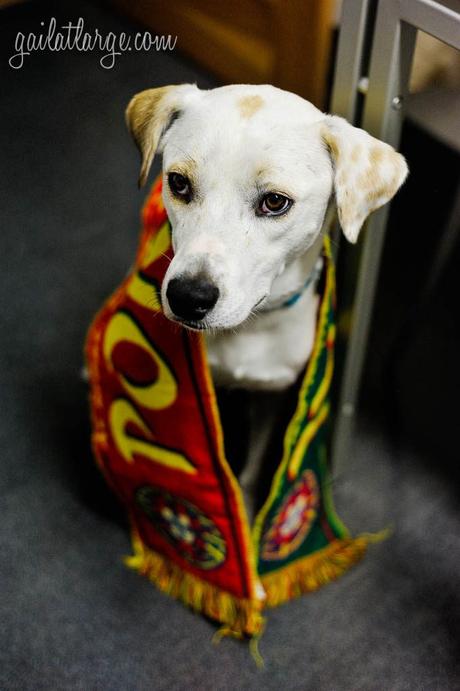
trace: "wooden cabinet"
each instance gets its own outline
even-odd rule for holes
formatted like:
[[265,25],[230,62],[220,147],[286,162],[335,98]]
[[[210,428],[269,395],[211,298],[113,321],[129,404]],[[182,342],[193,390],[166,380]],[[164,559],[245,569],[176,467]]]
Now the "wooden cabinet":
[[156,33],[177,35],[177,49],[187,54],[226,83],[269,83],[296,92],[320,106],[324,106],[327,73],[329,66],[332,26],[335,4],[334,0],[168,0],[112,0],[114,5]]

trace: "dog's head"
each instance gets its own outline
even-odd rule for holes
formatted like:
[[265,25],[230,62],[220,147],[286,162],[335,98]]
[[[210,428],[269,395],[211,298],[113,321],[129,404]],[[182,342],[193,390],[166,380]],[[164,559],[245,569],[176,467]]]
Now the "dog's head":
[[367,215],[391,199],[408,174],[404,158],[391,147],[336,116],[325,115],[310,103],[295,95],[270,86],[235,85],[204,91],[191,84],[151,89],[137,94],[129,103],[126,114],[128,125],[141,153],[142,161],[139,184],[145,184],[155,152],[163,153],[163,198],[171,224],[174,255],[162,284],[162,302],[166,316],[192,328],[228,329],[238,326],[267,298],[276,279],[293,260],[311,248],[320,233],[330,197],[334,191],[341,226],[347,239],[354,243]]

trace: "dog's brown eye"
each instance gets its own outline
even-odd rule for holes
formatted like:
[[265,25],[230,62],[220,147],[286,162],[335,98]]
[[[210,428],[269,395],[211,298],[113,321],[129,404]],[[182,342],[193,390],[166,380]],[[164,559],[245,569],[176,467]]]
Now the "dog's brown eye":
[[283,195],[275,193],[268,193],[259,201],[258,211],[259,215],[273,216],[274,215],[280,215],[286,212],[292,205],[293,201],[287,197]]
[[190,182],[188,178],[178,173],[173,172],[168,174],[168,183],[171,190],[173,194],[186,200],[189,201],[191,197],[191,186]]

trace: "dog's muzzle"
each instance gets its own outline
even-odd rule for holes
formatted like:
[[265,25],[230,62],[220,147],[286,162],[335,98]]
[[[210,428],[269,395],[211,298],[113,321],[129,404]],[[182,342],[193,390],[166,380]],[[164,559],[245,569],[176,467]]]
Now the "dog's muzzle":
[[219,291],[218,287],[208,280],[202,277],[190,277],[184,276],[182,277],[174,278],[170,280],[166,291],[166,296],[171,310],[178,319],[187,322],[192,322],[201,321],[215,305],[219,297]]

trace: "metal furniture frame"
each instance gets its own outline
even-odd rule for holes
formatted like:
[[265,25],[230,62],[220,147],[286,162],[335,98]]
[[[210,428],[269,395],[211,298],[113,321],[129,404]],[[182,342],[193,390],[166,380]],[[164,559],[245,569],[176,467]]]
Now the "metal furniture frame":
[[[417,30],[423,31],[460,50],[460,0],[343,0],[342,16],[331,105],[331,111],[366,129],[369,133],[397,147],[399,142]],[[332,464],[336,473],[342,473],[347,467],[354,426],[355,414],[368,338],[388,215],[388,206],[374,213],[368,220],[360,262],[353,311],[353,324],[348,343],[341,383],[332,444]],[[359,93],[364,95],[364,106],[361,120],[357,114]],[[368,62],[366,51],[371,55]]]

